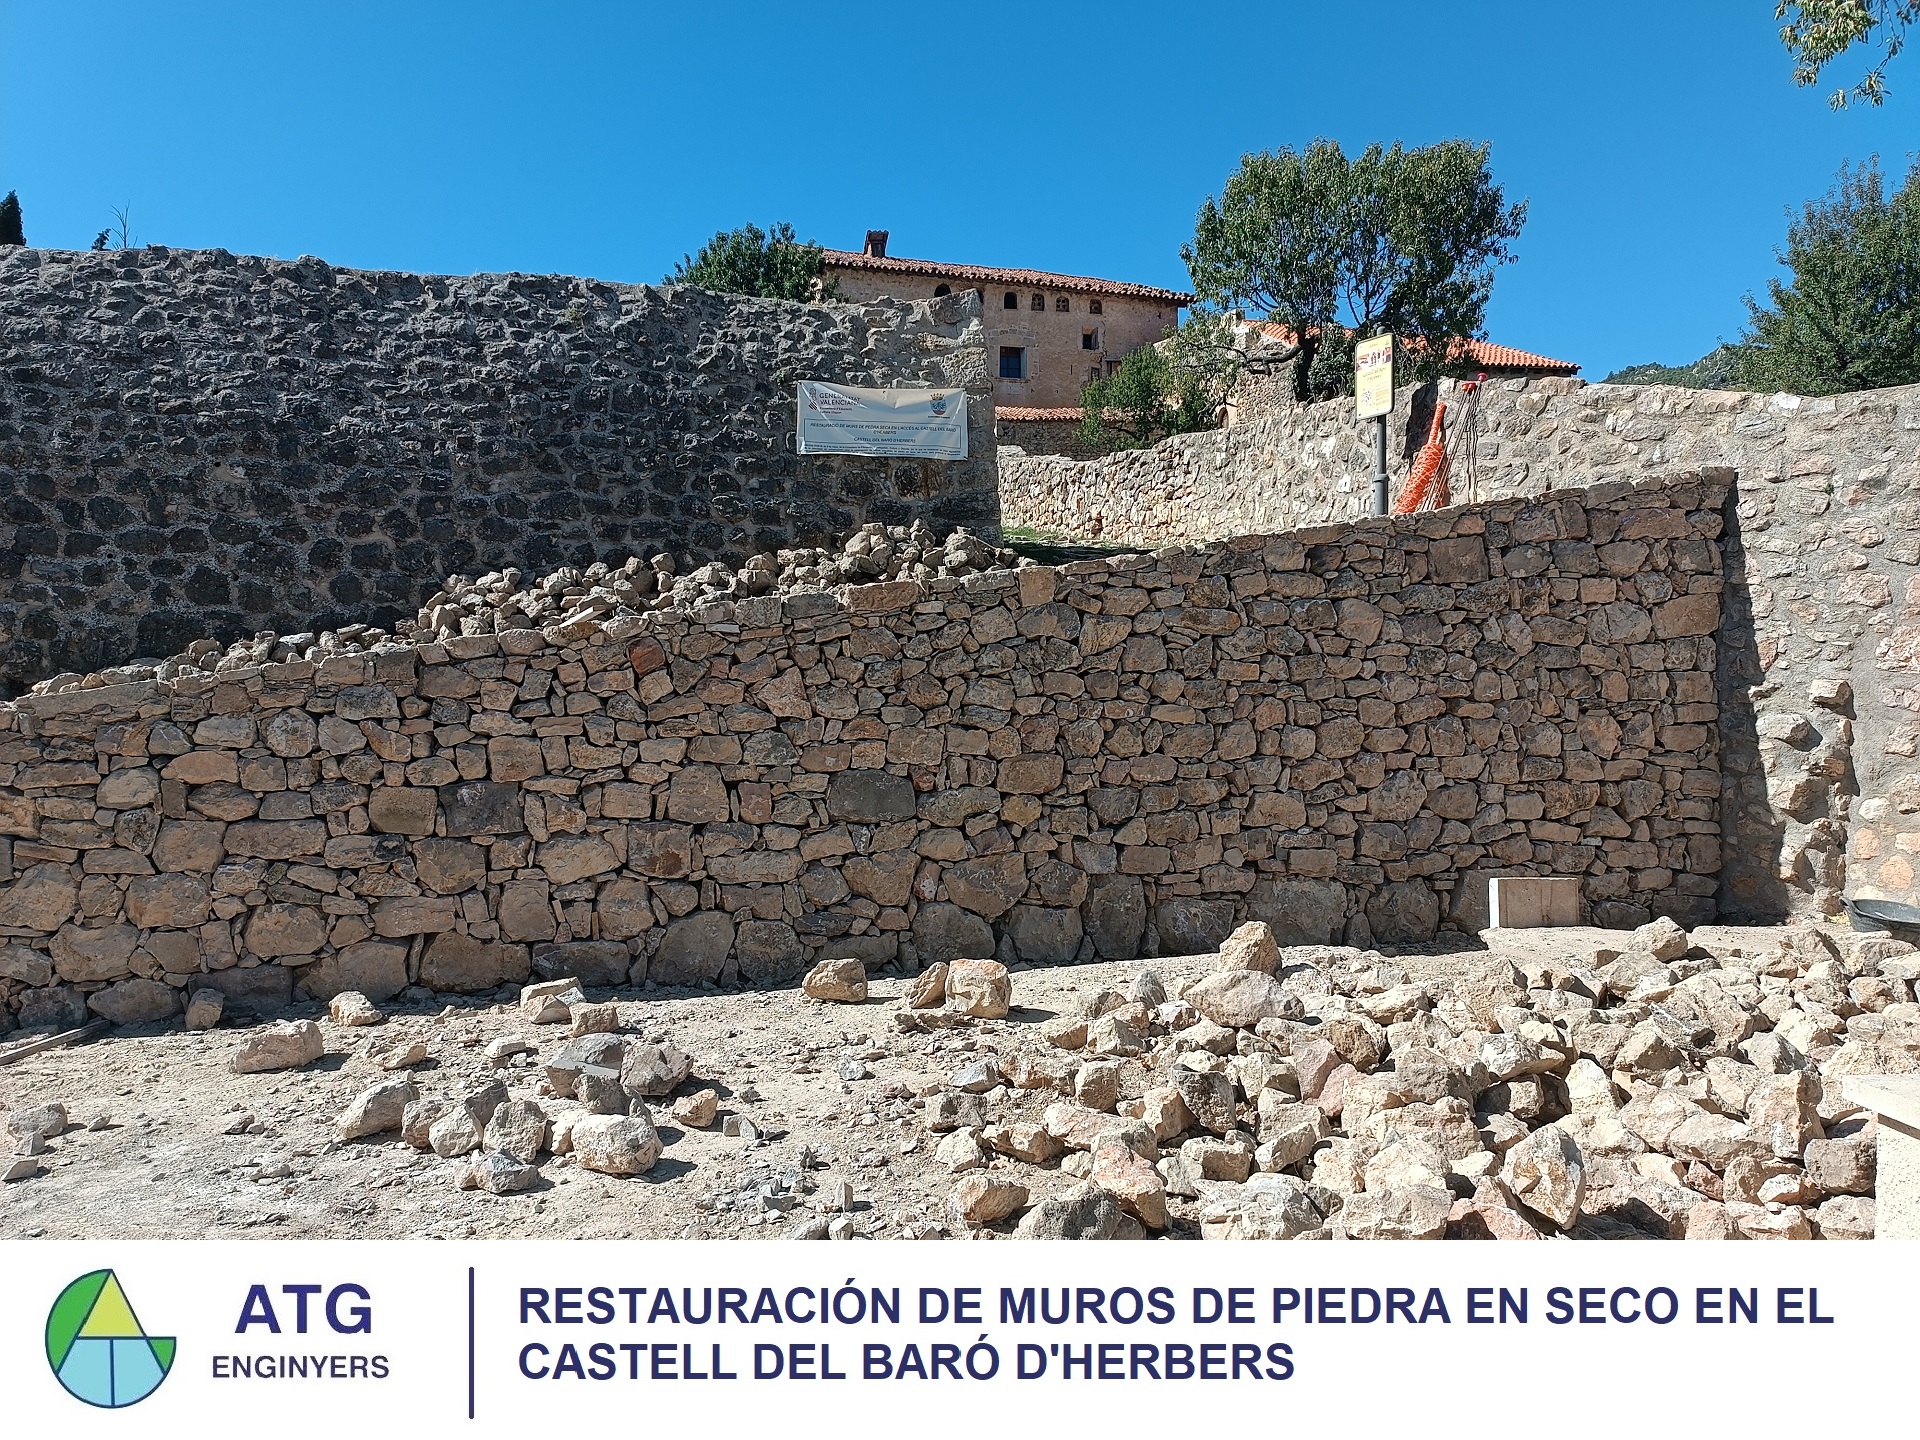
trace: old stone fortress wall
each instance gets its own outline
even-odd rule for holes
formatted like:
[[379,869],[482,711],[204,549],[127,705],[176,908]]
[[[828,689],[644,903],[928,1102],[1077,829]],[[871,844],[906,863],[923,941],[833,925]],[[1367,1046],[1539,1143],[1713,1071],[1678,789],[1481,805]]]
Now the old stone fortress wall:
[[[420,276],[152,247],[111,253],[0,249],[0,697],[59,671],[83,672],[178,651],[195,638],[304,633],[410,615],[446,574],[618,561],[642,547],[710,560],[838,539],[863,522],[961,524],[990,534],[997,515],[990,394],[976,295],[905,304],[808,306],[546,275]],[[970,460],[956,463],[794,455],[793,387],[803,377],[860,385],[958,385],[971,395]]]
[[1455,908],[1475,924],[1470,877],[1499,866],[1582,874],[1598,920],[1710,916],[1719,858],[1716,670],[1724,480],[1599,487],[1396,520],[1072,564],[742,599],[725,621],[668,611],[570,630],[521,630],[196,676],[31,696],[0,710],[0,818],[15,875],[0,895],[0,994],[18,1022],[164,1015],[187,987],[211,986],[258,1007],[341,991],[482,990],[538,972],[602,983],[780,982],[823,956],[908,964],[993,953],[1033,961],[1198,951],[1253,915],[1290,941],[1420,942]]
[[[1836,915],[1846,894],[1915,902],[1920,849],[1920,385],[1820,399],[1543,379],[1490,381],[1479,391],[1479,442],[1471,451],[1479,497],[1550,494],[1559,486],[1723,468],[1736,475],[1724,550],[1728,590],[1719,679],[1727,840],[1719,908],[1727,918],[1773,920],[1794,912]],[[1095,516],[1106,538],[1157,544],[1349,520],[1365,508],[1373,468],[1371,422],[1355,421],[1350,402],[1249,412],[1242,424],[1088,462],[1002,452],[1001,489],[1004,522],[1088,534]],[[1392,421],[1391,470],[1398,481],[1425,435],[1435,399],[1458,420],[1468,396],[1446,380],[1430,391],[1402,390]]]
[[[211,986],[257,1008],[340,991],[483,990],[539,972],[606,984],[777,983],[823,957],[905,966],[970,954],[1039,961],[1203,950],[1245,918],[1267,919],[1284,942],[1410,943],[1483,924],[1489,874],[1577,874],[1597,924],[1834,913],[1844,892],[1909,896],[1920,831],[1920,395],[1899,391],[1822,401],[1532,381],[1483,394],[1478,503],[1408,520],[1352,519],[1361,432],[1343,407],[1306,407],[1091,464],[1002,456],[1005,519],[1142,539],[1162,524],[1186,546],[1065,566],[745,596],[726,605],[478,633],[204,673],[113,675],[0,706],[0,1025],[168,1014],[186,989]],[[0,550],[8,567],[0,613],[16,684],[171,650],[192,637],[407,614],[454,568],[545,565],[676,547],[696,558],[838,536],[860,520],[996,523],[984,356],[970,296],[894,305],[804,307],[554,278],[377,276],[211,253],[80,256],[19,250],[0,260]],[[964,384],[974,397],[972,462],[801,461],[789,453],[792,380],[817,374],[854,383]],[[1423,430],[1422,397],[1403,396],[1396,464]]]

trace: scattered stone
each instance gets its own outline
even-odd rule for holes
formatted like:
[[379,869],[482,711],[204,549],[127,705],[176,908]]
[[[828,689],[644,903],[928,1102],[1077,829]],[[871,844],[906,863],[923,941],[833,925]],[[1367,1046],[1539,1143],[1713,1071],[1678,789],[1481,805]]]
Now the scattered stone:
[[22,1108],[11,1113],[8,1120],[8,1132],[20,1140],[43,1140],[57,1137],[65,1132],[69,1124],[68,1111],[62,1103],[49,1102],[35,1106]]
[[713,1124],[717,1116],[720,1097],[715,1089],[707,1088],[674,1100],[671,1110],[675,1122],[693,1129],[707,1129]]
[[405,1079],[389,1079],[378,1082],[364,1090],[353,1100],[337,1121],[337,1129],[342,1140],[349,1141],[400,1129],[408,1106],[420,1098],[413,1082]]
[[571,1129],[571,1151],[584,1169],[615,1176],[632,1176],[642,1174],[651,1169],[662,1153],[662,1144],[650,1117],[643,1114],[630,1115],[587,1115],[575,1121]]
[[544,1110],[532,1100],[510,1100],[497,1106],[488,1121],[483,1136],[483,1145],[487,1151],[503,1154],[523,1164],[531,1165],[546,1146],[549,1132],[548,1118]]
[[989,1153],[980,1143],[980,1132],[970,1129],[960,1129],[947,1134],[935,1148],[934,1159],[948,1174],[957,1174],[979,1169],[988,1161]]
[[367,1053],[369,1058],[383,1070],[394,1071],[410,1069],[423,1063],[430,1055],[430,1046],[424,1038],[402,1034],[379,1037],[369,1042]]
[[963,1176],[947,1197],[946,1209],[957,1223],[970,1229],[992,1224],[1016,1213],[1028,1204],[1028,1192],[1025,1186],[993,1173],[977,1172]]
[[575,1038],[589,1035],[617,1033],[621,1027],[619,1008],[615,1002],[579,1003],[571,1006],[572,1020],[569,1036]]
[[810,970],[803,981],[803,992],[811,998],[823,1002],[862,1003],[867,999],[868,991],[867,971],[864,962],[857,959],[822,960]]
[[1010,1012],[1012,996],[1011,978],[1005,966],[994,960],[958,959],[951,962],[946,978],[946,997],[950,1008],[962,1014],[981,1019],[1005,1019]]
[[512,1155],[496,1151],[485,1151],[475,1155],[459,1178],[461,1189],[478,1189],[494,1195],[507,1195],[525,1192],[538,1184],[541,1175],[534,1166]]
[[645,1044],[628,1048],[620,1070],[620,1084],[627,1094],[636,1098],[651,1099],[667,1096],[688,1077],[692,1067],[692,1058],[671,1044]]
[[329,1003],[328,1012],[331,1022],[346,1027],[359,1027],[374,1026],[383,1023],[386,1017],[364,994],[354,991],[346,991],[334,996]]
[[915,1009],[930,1009],[939,1007],[944,1004],[946,996],[946,983],[949,966],[946,961],[936,961],[909,981],[904,997],[907,1005]]
[[324,1040],[318,1025],[309,1020],[275,1022],[248,1033],[230,1061],[230,1069],[237,1074],[263,1073],[298,1068],[319,1059],[324,1053]]
[[[1242,970],[1272,974],[1279,963],[1280,953],[1270,927],[1262,921],[1252,921],[1238,927],[1221,944],[1216,965],[1222,970]],[[1152,1003],[1161,1003],[1165,997],[1162,990],[1161,1000]]]
[[1114,1238],[1119,1231],[1123,1213],[1115,1200],[1095,1184],[1083,1183],[1061,1194],[1042,1199],[1022,1217],[1015,1231],[1016,1238],[1085,1240]]

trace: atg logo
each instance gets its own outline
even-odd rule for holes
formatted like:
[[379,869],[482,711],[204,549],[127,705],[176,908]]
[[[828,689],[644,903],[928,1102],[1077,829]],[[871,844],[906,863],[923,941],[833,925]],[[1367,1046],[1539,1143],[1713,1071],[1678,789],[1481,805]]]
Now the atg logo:
[[47,1361],[61,1384],[73,1397],[98,1408],[122,1408],[149,1397],[167,1377],[176,1355],[176,1338],[146,1335],[115,1273],[110,1269],[91,1272],[76,1279],[61,1292],[48,1316],[45,1335]]

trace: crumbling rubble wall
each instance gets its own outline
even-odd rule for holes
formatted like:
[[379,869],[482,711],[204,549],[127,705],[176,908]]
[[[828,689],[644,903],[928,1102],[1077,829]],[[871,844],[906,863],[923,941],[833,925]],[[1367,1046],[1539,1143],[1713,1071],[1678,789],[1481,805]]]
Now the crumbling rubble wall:
[[[1740,476],[1727,542],[1729,642],[1720,653],[1727,848],[1722,913],[1757,921],[1799,913],[1836,915],[1845,894],[1920,901],[1920,385],[1824,398],[1611,385],[1548,378],[1489,381],[1481,392],[1474,481],[1482,498],[1725,466]],[[1005,456],[1000,469],[1005,522],[1150,545],[1356,517],[1370,502],[1372,423],[1354,420],[1350,401],[1308,407],[1268,406],[1245,424],[1080,464],[1056,457]],[[1397,485],[1425,434],[1436,397],[1460,416],[1465,396],[1450,380],[1431,390],[1401,392],[1391,425],[1390,466]],[[1455,498],[1467,498],[1464,462],[1454,477]]]
[[[805,305],[547,275],[428,276],[340,269],[310,257],[295,261],[153,247],[98,253],[15,248],[0,252],[0,696],[52,675],[172,654],[194,638],[308,631],[411,614],[446,574],[520,566],[538,570],[666,550],[688,560],[741,559],[782,545],[836,540],[862,523],[964,525],[995,539],[997,510],[991,410],[977,294],[899,304]],[[804,377],[854,384],[963,386],[972,397],[969,460],[953,462],[794,455],[794,383]]]
[[1201,952],[1249,917],[1269,921],[1284,942],[1421,943],[1443,923],[1479,928],[1489,873],[1577,874],[1596,923],[1711,918],[1720,859],[1717,703],[1725,480],[1708,477],[1580,491],[1073,564],[758,596],[720,605],[486,635],[25,697],[0,714],[0,1013],[37,1024],[97,1011],[120,1019],[165,1015],[187,987],[212,986],[253,1005],[355,989],[379,999],[409,985],[478,992],[540,972],[605,984],[779,983],[823,957],[905,964],[988,954],[1031,961]]

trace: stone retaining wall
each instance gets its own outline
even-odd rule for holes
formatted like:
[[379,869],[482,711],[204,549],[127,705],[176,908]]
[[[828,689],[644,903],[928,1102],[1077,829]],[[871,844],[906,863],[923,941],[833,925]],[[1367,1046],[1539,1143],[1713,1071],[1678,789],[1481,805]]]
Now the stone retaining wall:
[[[305,632],[411,615],[447,574],[610,561],[665,550],[686,561],[739,560],[783,545],[835,543],[860,523],[963,525],[997,538],[991,403],[977,294],[899,304],[809,306],[547,275],[420,276],[152,247],[101,253],[0,249],[0,696],[61,671],[86,671],[174,653],[195,638]],[[972,395],[970,459],[959,463],[794,455],[794,383],[804,377],[862,385],[960,385]]]
[[[1480,439],[1474,453],[1479,497],[1544,494],[1557,487],[1731,466],[1740,473],[1728,544],[1728,631],[1721,682],[1727,778],[1724,818],[1729,840],[1721,910],[1732,919],[1774,920],[1795,912],[1835,915],[1849,893],[1920,903],[1920,480],[1920,385],[1819,399],[1542,379],[1490,381],[1481,392]],[[1104,538],[1149,545],[1355,517],[1367,508],[1373,463],[1369,422],[1354,421],[1349,401],[1309,407],[1275,407],[1245,424],[1083,464],[1035,455],[1002,459],[1002,507],[1006,523],[1086,535],[1098,511]],[[1425,434],[1435,397],[1459,416],[1464,395],[1454,383],[1400,393],[1389,451],[1396,485]],[[1455,477],[1455,498],[1465,498],[1464,473]]]
[[1720,850],[1717,704],[1724,478],[1629,485],[1046,568],[758,597],[701,617],[670,612],[559,631],[525,630],[186,678],[32,696],[0,709],[0,1011],[26,1024],[161,1017],[200,985],[260,1007],[350,989],[483,991],[539,973],[605,984],[775,984],[820,958],[855,955],[875,966],[990,954],[1031,962],[1198,951],[1250,916],[1270,922],[1285,942],[1415,943],[1446,922],[1478,928],[1489,873],[1579,874],[1591,919],[1624,926],[1667,912],[1690,924],[1712,916]]

